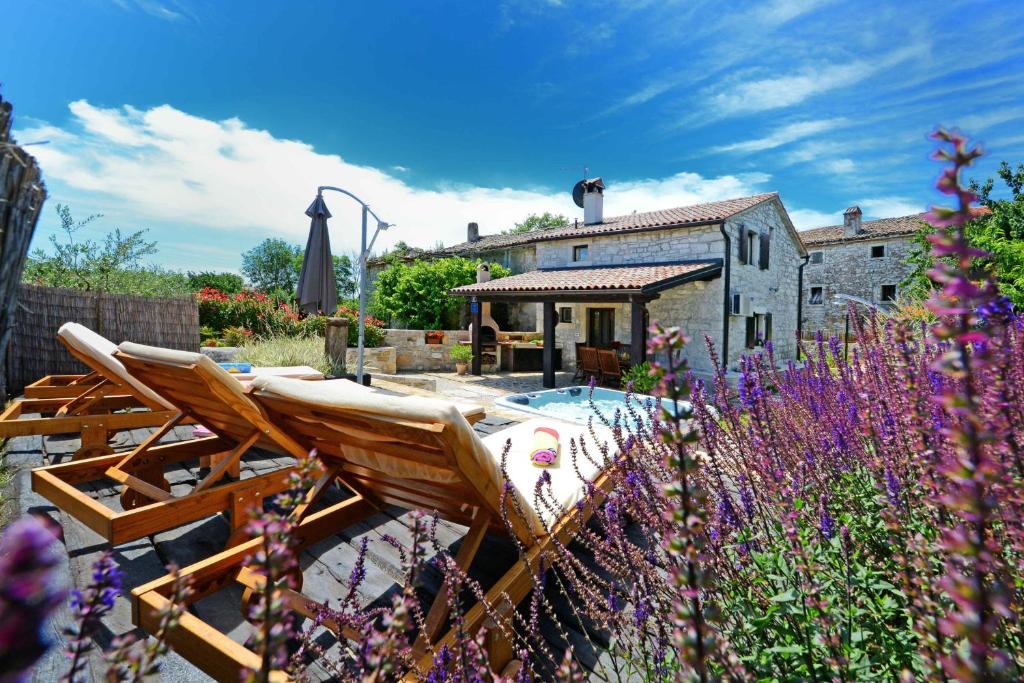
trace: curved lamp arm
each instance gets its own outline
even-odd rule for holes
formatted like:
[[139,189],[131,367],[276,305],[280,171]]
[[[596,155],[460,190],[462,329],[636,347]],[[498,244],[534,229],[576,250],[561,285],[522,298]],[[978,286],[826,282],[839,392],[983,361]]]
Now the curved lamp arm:
[[341,193],[350,197],[360,204],[377,220],[379,229],[385,229],[388,227],[393,227],[393,224],[389,224],[383,221],[372,209],[369,205],[352,193],[339,187],[331,186],[318,186],[317,191],[318,195],[322,195],[323,191],[328,190]]

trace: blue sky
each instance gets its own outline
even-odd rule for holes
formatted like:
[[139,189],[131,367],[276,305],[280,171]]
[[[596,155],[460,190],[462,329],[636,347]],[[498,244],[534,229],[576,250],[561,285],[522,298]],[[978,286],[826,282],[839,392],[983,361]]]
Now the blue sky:
[[[161,247],[156,262],[182,269],[238,269],[240,253],[270,235],[303,243],[309,220],[302,216],[319,183],[341,185],[361,196],[396,227],[383,237],[382,247],[400,239],[420,246],[463,241],[466,221],[476,220],[484,233],[500,231],[528,213],[549,210],[577,216],[568,191],[586,168],[607,181],[606,216],[777,190],[800,229],[835,223],[846,206],[859,203],[868,218],[916,213],[936,198],[929,186],[937,171],[926,134],[938,124],[962,127],[989,150],[975,175],[990,176],[1000,160],[1024,161],[1024,3],[1004,1],[768,2],[509,0],[505,2],[216,2],[212,0],[23,0],[5,7],[7,29],[0,50],[1,93],[15,105],[17,138],[50,143],[32,148],[42,164],[51,195],[34,244],[43,245],[56,224],[55,203],[69,203],[76,214],[103,213],[90,231],[148,228]],[[357,246],[357,205],[328,196],[335,251]]]

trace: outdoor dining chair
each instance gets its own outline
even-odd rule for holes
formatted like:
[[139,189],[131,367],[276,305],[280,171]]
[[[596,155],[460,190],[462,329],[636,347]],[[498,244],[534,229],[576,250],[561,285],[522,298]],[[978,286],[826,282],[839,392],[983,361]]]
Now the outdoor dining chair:
[[621,386],[622,380],[622,371],[619,359],[615,351],[611,350],[597,350],[597,354],[600,371],[600,381],[603,386],[611,386],[617,389]]
[[599,380],[601,373],[598,357],[598,352],[597,348],[584,346],[579,351],[582,362],[582,378],[588,378],[593,377]]
[[[270,420],[305,449],[315,449],[327,476],[336,476],[356,495],[299,521],[292,534],[297,552],[364,519],[384,504],[426,511],[469,527],[454,561],[467,572],[486,533],[512,531],[525,550],[480,600],[467,608],[457,627],[471,635],[481,628],[488,614],[510,614],[532,588],[532,579],[549,552],[568,542],[593,511],[593,505],[579,505],[592,483],[598,504],[610,485],[608,465],[617,455],[611,430],[537,418],[481,439],[453,403],[417,397],[396,397],[341,391],[324,382],[314,386],[279,378],[257,378],[252,396]],[[222,680],[236,679],[242,669],[260,667],[259,655],[187,610],[167,638],[174,649],[211,675]],[[189,581],[194,596],[205,596],[237,581],[249,591],[264,588],[263,578],[246,567],[246,557],[263,542],[255,539],[181,570],[180,575]],[[528,458],[537,426],[553,427],[559,432],[563,449],[568,453],[570,439],[585,446],[588,456],[575,458],[573,464],[543,470],[550,478],[550,498],[540,502],[533,494],[539,473]],[[449,601],[443,587],[428,609],[414,649],[420,671],[429,670],[433,652],[456,642],[455,629],[444,633]],[[133,590],[134,623],[154,633],[174,587],[174,577],[169,575]],[[510,644],[498,628],[490,629],[491,667],[500,672],[511,658]],[[308,617],[313,614],[310,598],[291,588],[277,585],[274,592],[292,610]],[[340,625],[324,623],[341,637],[359,638]],[[501,458],[508,441],[511,445],[503,469]],[[508,527],[502,517],[502,510],[522,510],[522,514],[508,511]],[[503,499],[503,495],[516,497],[515,503]],[[508,487],[501,470],[508,474]]]

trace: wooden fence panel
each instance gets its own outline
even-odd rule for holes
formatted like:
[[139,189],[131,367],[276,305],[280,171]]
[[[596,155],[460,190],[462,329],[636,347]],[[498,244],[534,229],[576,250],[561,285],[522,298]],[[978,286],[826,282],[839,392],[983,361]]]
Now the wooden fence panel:
[[21,284],[18,295],[19,305],[16,313],[13,333],[6,361],[9,391],[13,395],[21,391],[24,386],[45,375],[86,372],[83,366],[70,356],[55,335],[64,322],[79,322],[116,343],[128,341],[182,350],[197,351],[199,347],[198,307],[191,296],[170,298],[101,293]]

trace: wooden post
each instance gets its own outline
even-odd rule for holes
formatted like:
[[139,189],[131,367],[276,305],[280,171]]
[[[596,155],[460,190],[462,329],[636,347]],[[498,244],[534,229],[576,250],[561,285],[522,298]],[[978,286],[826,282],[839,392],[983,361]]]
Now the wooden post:
[[471,363],[471,374],[479,377],[482,373],[482,341],[481,337],[482,317],[482,306],[475,296],[470,299],[471,327],[471,344],[473,356]]
[[544,301],[543,308],[543,386],[549,389],[556,387],[554,364],[555,352],[555,336],[556,314],[554,301]]
[[29,247],[46,194],[40,170],[34,158],[28,154],[10,138],[12,119],[12,105],[0,98],[0,406],[6,402],[7,392],[6,356],[18,302],[17,294]]
[[646,360],[646,349],[647,345],[645,320],[646,306],[644,301],[634,299],[631,303],[631,335],[630,358],[631,363],[635,365],[642,363]]
[[330,364],[330,374],[336,377],[343,375],[346,365],[346,359],[348,336],[348,328],[349,322],[347,318],[330,317],[327,321],[325,333],[325,352]]

